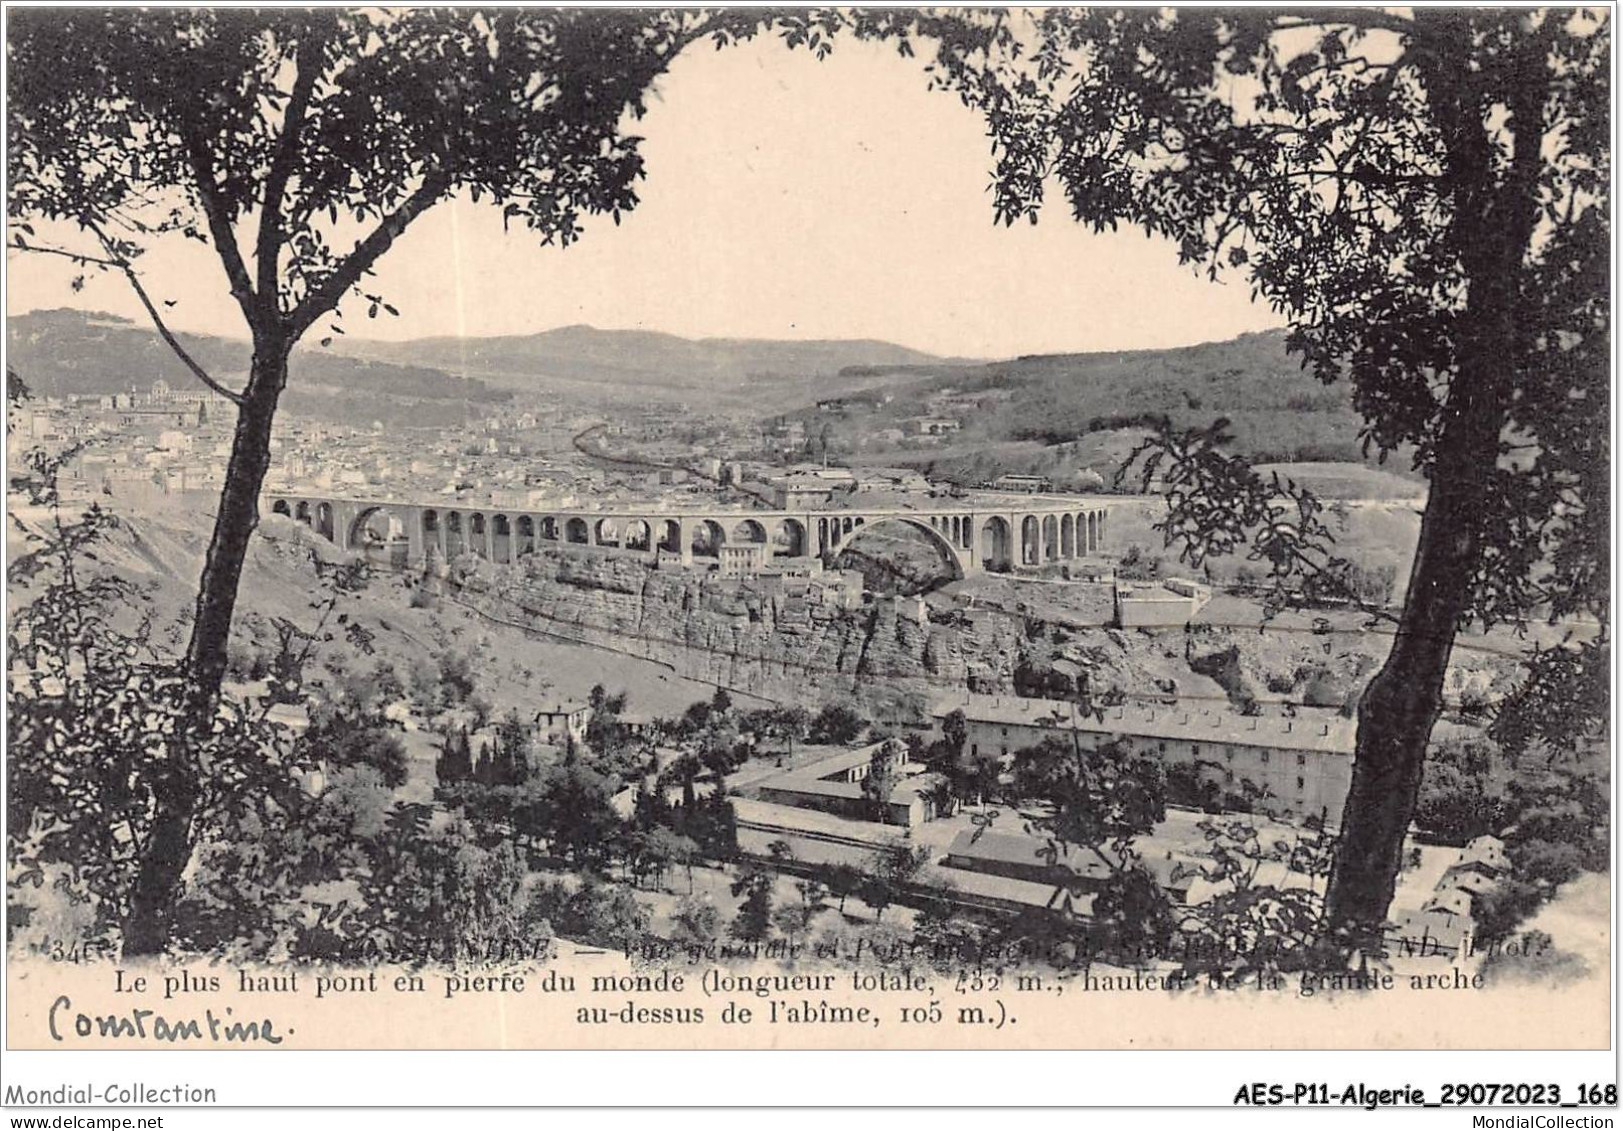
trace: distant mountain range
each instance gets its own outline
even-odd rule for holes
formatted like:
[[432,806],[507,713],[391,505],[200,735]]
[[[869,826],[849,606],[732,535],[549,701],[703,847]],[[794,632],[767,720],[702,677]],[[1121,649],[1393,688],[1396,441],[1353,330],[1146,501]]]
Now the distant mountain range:
[[[1102,353],[1032,355],[995,362],[942,358],[884,341],[695,339],[641,330],[606,330],[576,325],[528,335],[377,342],[339,337],[326,349],[313,344],[294,351],[284,406],[291,413],[362,425],[375,420],[428,427],[464,425],[504,403],[544,397],[569,410],[613,412],[630,406],[674,402],[759,418],[795,414],[828,428],[831,418],[814,412],[816,401],[866,393],[877,410],[843,423],[855,437],[901,426],[944,393],[975,403],[950,445],[913,454],[943,473],[977,476],[1004,465],[1001,453],[988,463],[990,448],[1021,442],[1052,456],[1092,437],[1132,435],[1161,418],[1186,426],[1230,418],[1238,450],[1267,461],[1360,461],[1359,418],[1346,385],[1322,386],[1286,350],[1283,330],[1187,347]],[[39,395],[95,394],[148,388],[159,377],[180,389],[197,383],[150,327],[112,315],[61,309],[33,312],[8,319],[9,363]],[[250,357],[248,343],[203,335],[181,335],[195,359],[228,384],[241,383]]]
[[[663,333],[571,326],[530,335],[478,338],[435,337],[393,343],[339,338],[328,348],[301,346],[290,362],[289,394],[303,400],[312,395],[407,398],[487,403],[511,399],[514,393],[550,393],[583,403],[690,400],[793,407],[851,388],[873,386],[872,370],[898,369],[910,381],[912,366],[949,367],[961,363],[882,341],[792,341],[684,338]],[[180,388],[194,380],[150,327],[109,314],[62,309],[32,312],[7,319],[11,364],[40,395],[100,394],[147,387],[159,377]],[[250,352],[247,342],[183,333],[182,344],[212,374],[233,385],[244,379]]]
[[476,379],[517,391],[560,385],[583,385],[602,395],[614,390],[638,397],[691,394],[696,397],[748,398],[771,390],[806,399],[828,395],[829,381],[847,387],[842,371],[863,367],[876,369],[967,364],[878,340],[841,340],[691,339],[653,331],[600,329],[582,324],[526,335],[477,338],[437,337],[390,343],[350,339],[333,346],[346,355],[394,363],[432,366],[457,376]]

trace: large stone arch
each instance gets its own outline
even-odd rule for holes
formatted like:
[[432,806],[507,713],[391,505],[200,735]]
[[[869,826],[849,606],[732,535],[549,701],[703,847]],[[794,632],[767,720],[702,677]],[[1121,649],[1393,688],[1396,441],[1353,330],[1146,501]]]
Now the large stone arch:
[[1060,543],[1059,536],[1059,525],[1056,516],[1049,514],[1042,519],[1042,560],[1046,562],[1056,560],[1059,556]]
[[538,525],[538,532],[541,539],[545,541],[557,542],[562,540],[563,534],[559,520],[554,516],[549,515],[541,518]]
[[333,505],[327,501],[320,501],[315,508],[314,528],[318,534],[330,541],[336,541],[335,520]]
[[652,546],[651,540],[652,536],[650,525],[647,521],[640,519],[631,519],[626,522],[623,538],[623,545],[626,549],[636,551],[649,551]]
[[441,540],[441,524],[439,512],[435,509],[430,508],[423,511],[420,520],[423,543],[427,550],[443,554],[443,546]]
[[945,535],[927,520],[903,515],[876,517],[871,523],[858,518],[853,533],[846,543],[847,548],[856,545],[866,536],[889,525],[902,525],[922,534],[937,550],[949,576],[954,580],[962,579],[965,573],[963,564],[952,544]]
[[1009,522],[1001,516],[991,515],[982,522],[980,532],[983,568],[990,572],[1005,572],[1012,568],[1015,562],[1013,535]]
[[454,558],[465,550],[465,523],[462,513],[450,510],[445,516],[444,531],[444,543],[446,558]]
[[312,521],[311,504],[306,500],[301,500],[295,505],[294,512],[294,516],[296,520],[307,525],[311,525]]
[[618,520],[611,516],[606,516],[598,520],[593,527],[593,541],[595,545],[607,547],[619,547],[621,543],[621,534]]
[[515,558],[533,554],[536,547],[536,521],[531,515],[521,515],[517,521],[516,528],[516,549]]
[[1067,513],[1060,518],[1060,550],[1062,558],[1069,559],[1077,557],[1076,525],[1074,515]]
[[[382,542],[385,546],[405,530],[404,524],[390,508],[380,503],[362,508],[349,524],[345,534],[345,546],[364,549]],[[372,525],[372,520],[381,514],[388,517],[386,532],[379,538],[378,532]]]
[[588,544],[590,540],[590,529],[587,519],[578,516],[568,518],[564,525],[564,540],[569,543],[576,544]]
[[274,501],[272,508],[272,513],[286,517],[292,517],[292,508],[286,499],[278,499]]
[[489,558],[489,520],[482,512],[473,512],[468,524],[468,543],[473,552],[480,557]]

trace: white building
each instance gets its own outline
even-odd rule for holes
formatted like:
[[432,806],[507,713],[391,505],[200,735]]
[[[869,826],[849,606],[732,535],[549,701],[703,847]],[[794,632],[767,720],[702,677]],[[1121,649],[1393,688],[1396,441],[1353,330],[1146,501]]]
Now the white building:
[[1202,777],[1228,791],[1247,781],[1267,792],[1255,808],[1282,819],[1323,815],[1327,825],[1338,826],[1351,779],[1356,723],[1334,711],[1300,708],[1293,716],[1249,716],[1216,707],[1180,706],[1129,706],[1105,708],[1102,719],[1070,702],[1002,696],[968,695],[941,701],[932,712],[939,735],[941,720],[955,709],[965,713],[967,749],[972,755],[990,751],[1006,758],[1053,735],[1075,736],[1085,751],[1119,739],[1131,750],[1163,759],[1168,766],[1180,763],[1197,766]]
[[992,488],[1001,491],[1027,493],[1031,494],[1052,491],[1052,481],[1046,477],[1033,475],[1009,473],[1000,476],[991,483]]
[[590,704],[578,701],[565,701],[544,705],[535,716],[535,725],[538,736],[542,741],[558,746],[564,746],[571,738],[576,744],[584,743],[591,712]]
[[722,576],[732,578],[753,578],[759,574],[767,559],[768,546],[761,543],[741,543],[739,544],[724,544],[718,549],[719,567]]

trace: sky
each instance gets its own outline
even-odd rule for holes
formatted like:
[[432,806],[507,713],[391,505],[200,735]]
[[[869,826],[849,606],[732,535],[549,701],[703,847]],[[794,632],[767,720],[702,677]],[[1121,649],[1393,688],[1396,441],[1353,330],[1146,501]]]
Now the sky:
[[[648,170],[639,206],[616,227],[607,217],[588,218],[585,237],[568,249],[542,248],[520,230],[503,234],[497,209],[460,199],[442,204],[420,218],[378,265],[376,283],[402,316],[371,321],[353,311],[343,324],[351,338],[526,334],[565,325],[658,330],[689,337],[878,338],[947,356],[990,358],[1022,354],[1165,347],[1221,339],[1280,324],[1238,277],[1215,285],[1178,263],[1172,245],[1129,230],[1095,236],[1070,219],[1057,195],[1037,225],[996,226],[989,192],[991,156],[982,121],[952,95],[928,90],[922,66],[886,45],[842,42],[824,62],[765,40],[733,48],[686,52],[658,83],[648,114],[637,125]],[[246,334],[212,249],[178,240],[143,257],[143,277],[176,328],[240,338]],[[116,275],[92,276],[81,293],[71,292],[72,266],[51,257],[9,252],[8,311],[71,305],[145,319],[126,283]]]

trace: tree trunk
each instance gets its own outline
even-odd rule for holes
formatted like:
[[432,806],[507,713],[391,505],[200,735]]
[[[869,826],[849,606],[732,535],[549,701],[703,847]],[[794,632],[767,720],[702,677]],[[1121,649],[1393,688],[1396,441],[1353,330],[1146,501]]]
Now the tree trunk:
[[1478,541],[1473,528],[1474,514],[1460,505],[1465,492],[1438,475],[1432,484],[1401,619],[1385,664],[1370,683],[1359,706],[1354,768],[1326,899],[1329,922],[1368,937],[1384,923],[1400,869],[1402,846],[1414,811],[1431,731],[1441,711],[1443,684],[1459,619],[1468,598]]
[[194,821],[205,769],[199,760],[199,747],[215,720],[228,654],[228,641],[244,560],[258,520],[258,497],[270,461],[269,443],[277,402],[286,381],[290,343],[275,335],[257,335],[250,376],[238,413],[231,456],[200,583],[193,626],[185,662],[186,687],[181,724],[167,754],[167,767],[155,778],[153,830],[137,874],[123,928],[123,954],[132,956],[160,954],[168,944],[173,907],[181,877],[194,849]]
[[1520,256],[1527,234],[1478,227],[1480,252],[1470,256],[1472,285],[1461,333],[1458,370],[1452,381],[1404,606],[1389,655],[1360,702],[1353,774],[1326,899],[1329,921],[1371,942],[1385,921],[1401,868],[1403,844],[1415,807],[1431,733],[1442,708],[1443,687],[1455,637],[1476,597],[1484,524],[1494,520],[1491,485],[1518,343],[1517,311]]
[[[1520,53],[1509,99],[1509,116],[1499,130],[1490,130],[1482,114],[1486,100],[1461,62],[1427,50],[1421,56],[1448,155],[1448,174],[1454,182],[1452,232],[1469,290],[1460,320],[1456,363],[1438,431],[1430,490],[1402,614],[1392,650],[1360,704],[1354,770],[1326,899],[1329,922],[1368,943],[1384,924],[1402,865],[1403,841],[1414,810],[1432,728],[1441,711],[1443,683],[1457,630],[1478,594],[1482,534],[1488,522],[1509,520],[1494,515],[1491,483],[1520,359],[1526,355],[1520,322],[1527,257],[1539,209],[1537,190],[1549,75],[1543,42],[1531,36]],[[1513,156],[1495,188],[1494,154],[1507,132],[1514,140]],[[1426,12],[1427,19],[1452,19],[1452,13]]]

